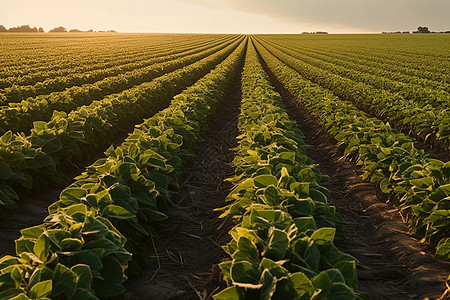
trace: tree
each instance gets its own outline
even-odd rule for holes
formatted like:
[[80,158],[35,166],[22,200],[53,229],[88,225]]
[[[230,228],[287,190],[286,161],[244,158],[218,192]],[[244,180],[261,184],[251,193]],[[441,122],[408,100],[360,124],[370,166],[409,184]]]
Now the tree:
[[8,31],[11,32],[38,32],[38,29],[35,27],[31,28],[30,25],[21,25],[21,26],[9,28]]
[[38,32],[43,33],[44,31],[45,30],[41,27],[39,27]]
[[61,26],[54,28],[49,31],[49,32],[54,33],[56,33],[67,32],[66,28],[65,28]]
[[81,30],[77,29],[72,29],[68,31],[72,33],[74,32],[78,32],[76,33],[83,32]]
[[2,25],[0,25],[0,32],[7,32],[6,26],[5,28],[3,25]]
[[416,29],[418,29],[418,33],[431,33],[428,28],[429,27],[424,27],[420,26]]

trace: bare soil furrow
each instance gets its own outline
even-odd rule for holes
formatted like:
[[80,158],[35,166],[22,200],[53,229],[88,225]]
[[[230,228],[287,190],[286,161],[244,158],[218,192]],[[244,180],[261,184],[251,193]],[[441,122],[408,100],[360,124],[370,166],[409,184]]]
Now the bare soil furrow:
[[211,120],[211,124],[208,129],[208,136],[202,149],[198,152],[194,165],[186,170],[186,178],[181,191],[174,200],[174,206],[170,207],[167,213],[168,219],[160,223],[156,229],[160,238],[157,243],[156,253],[148,258],[148,263],[143,269],[143,275],[129,280],[127,287],[130,299],[212,299],[212,295],[227,286],[221,279],[220,270],[217,265],[227,256],[220,246],[230,242],[228,232],[232,225],[231,219],[219,219],[220,212],[215,212],[214,209],[225,205],[224,201],[232,186],[229,182],[223,182],[225,178],[233,176],[234,170],[232,163],[235,154],[229,149],[237,146],[236,138],[238,134],[237,121],[241,96],[240,87],[240,78],[236,78],[232,89]]
[[450,264],[434,259],[430,248],[419,245],[418,240],[408,234],[408,228],[400,211],[385,203],[386,199],[376,185],[362,181],[362,173],[353,161],[343,157],[343,148],[336,146],[337,142],[313,119],[309,116],[306,110],[297,99],[279,83],[265,64],[264,66],[277,90],[283,97],[290,116],[294,119],[305,136],[305,141],[309,146],[307,153],[318,165],[321,172],[329,176],[330,180],[326,186],[330,191],[329,200],[337,209],[343,220],[343,227],[337,235],[335,243],[340,250],[353,256],[358,260],[358,291],[371,299],[447,299],[444,294],[447,289],[445,283],[450,271]]
[[[38,191],[22,191],[19,195],[19,201],[16,208],[12,209],[0,208],[0,256],[7,255],[13,255],[15,252],[15,245],[14,241],[20,237],[20,230],[41,224],[44,219],[48,214],[47,207],[58,200],[61,192],[66,186],[53,184],[47,187],[43,187]],[[86,169],[85,168],[104,156],[103,152],[105,149],[91,154],[90,157],[81,162],[77,162],[75,166],[71,169],[64,170],[67,178],[74,178]],[[114,139],[112,146],[116,146],[122,143],[124,139],[128,136],[128,132],[120,132]],[[130,131],[134,128],[129,127]]]

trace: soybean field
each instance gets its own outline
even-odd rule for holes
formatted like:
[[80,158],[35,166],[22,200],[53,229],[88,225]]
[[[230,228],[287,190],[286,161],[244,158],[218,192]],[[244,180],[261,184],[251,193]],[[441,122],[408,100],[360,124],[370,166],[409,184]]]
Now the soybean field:
[[0,34],[0,299],[386,299],[449,299],[450,295],[450,38],[449,34],[328,34],[293,35],[72,33]]

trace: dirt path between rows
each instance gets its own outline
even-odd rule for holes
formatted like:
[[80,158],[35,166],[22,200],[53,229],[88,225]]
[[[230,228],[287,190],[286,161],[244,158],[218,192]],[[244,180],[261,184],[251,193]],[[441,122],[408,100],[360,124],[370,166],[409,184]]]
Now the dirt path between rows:
[[232,226],[231,219],[219,219],[220,212],[213,212],[214,209],[225,205],[224,199],[233,187],[229,182],[223,182],[225,178],[233,176],[234,170],[232,163],[235,154],[229,149],[237,146],[236,138],[238,134],[237,121],[241,96],[240,85],[240,76],[233,82],[233,88],[220,106],[208,130],[208,136],[204,145],[197,154],[196,161],[193,166],[187,169],[186,178],[182,189],[174,201],[178,207],[170,207],[167,213],[169,218],[157,225],[157,232],[160,237],[156,249],[157,254],[149,258],[149,263],[143,270],[142,276],[128,280],[127,285],[129,299],[211,299],[211,296],[227,286],[221,279],[220,270],[217,264],[227,256],[220,246],[230,242],[228,232]]
[[[104,152],[111,146],[117,147],[124,142],[124,141],[135,128],[135,124],[128,124],[118,131],[111,141],[111,144],[101,146],[82,161],[75,161],[72,168],[62,170],[66,177],[70,179],[69,183],[65,185],[58,185],[50,183],[48,187],[44,187],[40,190],[28,191],[24,189],[17,190],[20,201],[17,203],[17,207],[13,209],[0,208],[0,257],[4,255],[13,255],[15,252],[15,245],[14,240],[20,237],[20,230],[22,229],[41,224],[48,215],[47,207],[59,199],[59,196],[63,189],[73,182],[73,178],[84,172],[87,167],[99,159],[105,157]],[[166,108],[170,104],[160,105],[158,112]],[[149,118],[155,114],[152,114],[146,118]]]
[[389,123],[391,127],[411,138],[414,142],[414,147],[420,150],[424,150],[426,153],[431,155],[440,160],[445,162],[449,161],[450,157],[450,150],[445,144],[442,140],[438,140],[435,135],[430,135],[427,140],[422,134],[417,134],[414,130],[409,124],[403,125],[401,124],[401,120],[396,120],[390,119],[385,115],[379,113],[374,109],[367,106],[363,104],[354,102],[349,99],[345,99],[333,92],[334,95],[339,98],[347,101],[352,102],[355,107],[367,114],[367,116],[381,120],[385,123]]
[[375,185],[361,180],[362,173],[352,161],[343,157],[343,149],[336,147],[336,141],[319,125],[308,115],[305,109],[275,78],[265,64],[264,66],[277,90],[282,95],[291,118],[296,121],[299,127],[305,136],[305,142],[310,145],[307,154],[318,164],[320,171],[330,177],[330,181],[326,186],[331,192],[328,197],[331,204],[336,207],[343,220],[343,231],[338,232],[335,243],[340,250],[353,256],[358,260],[358,291],[370,299],[380,300],[385,299],[447,299],[450,294],[443,295],[447,289],[445,282],[450,272],[450,263],[441,262],[434,259],[431,249],[419,245],[418,240],[408,234],[408,229],[398,210],[385,203],[386,199]]
[[[43,187],[40,191],[38,188],[31,190],[27,190],[19,188],[15,190],[19,195],[19,201],[16,208],[10,209],[0,208],[0,257],[7,254],[12,255],[15,251],[14,240],[20,237],[20,230],[26,228],[40,224],[48,214],[47,208],[51,204],[59,199],[59,195],[63,189],[73,182],[73,178],[85,171],[86,167],[92,164],[99,159],[105,157],[104,152],[111,146],[117,147],[133,132],[135,125],[144,121],[144,117],[141,121],[135,124],[131,123],[123,126],[113,137],[110,142],[98,147],[83,160],[73,162],[73,167],[62,170],[66,177],[70,179],[69,183],[65,185],[57,185],[50,182],[48,187]],[[159,103],[155,113],[164,109],[170,105],[171,101]],[[152,117],[155,114],[149,114],[145,119]]]
[[[413,139],[415,147],[420,150],[424,150],[426,153],[430,154],[436,158],[445,162],[449,161],[450,157],[450,150],[446,144],[441,140],[440,140],[433,134],[426,138],[426,134],[419,134],[413,129],[411,125],[407,124],[406,125],[402,124],[401,118],[394,120],[394,118],[388,118],[385,114],[378,112],[374,109],[363,103],[356,103],[352,97],[346,97],[332,90],[328,89],[335,96],[342,100],[351,102],[357,108],[367,114],[368,117],[379,119],[385,123],[390,123],[391,127]],[[314,80],[310,80],[314,83],[326,89],[325,87]]]
[[[0,208],[0,257],[6,255],[11,255],[15,254],[15,245],[14,241],[20,237],[20,230],[41,224],[48,215],[48,206],[58,200],[60,193],[69,185],[59,185],[51,184],[40,191],[28,191],[24,190],[19,193],[19,201],[16,208],[10,209]],[[97,160],[104,157],[105,148],[95,152],[88,158],[80,162],[76,162],[73,168],[64,172],[67,177],[71,178],[70,183],[73,183],[73,178],[84,172],[86,167],[92,164]],[[116,146],[120,145],[128,135],[128,132],[123,131],[118,133],[111,145]],[[131,127],[130,132],[134,129]]]

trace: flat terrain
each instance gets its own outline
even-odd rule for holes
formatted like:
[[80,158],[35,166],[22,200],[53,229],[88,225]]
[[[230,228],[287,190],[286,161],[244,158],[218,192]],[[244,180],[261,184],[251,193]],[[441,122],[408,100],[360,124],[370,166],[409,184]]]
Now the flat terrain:
[[[0,256],[0,300],[20,295],[36,297],[38,283],[42,297],[93,299],[125,295],[130,299],[213,299],[264,297],[285,300],[293,285],[302,283],[295,293],[319,293],[325,299],[339,294],[336,283],[349,299],[447,299],[450,295],[449,280],[450,266],[450,34],[333,35],[97,34],[4,34],[0,36],[0,85]],[[254,217],[267,210],[285,216],[284,224],[266,217],[262,223]],[[329,280],[329,286],[317,278],[334,271],[341,274]],[[316,237],[326,230],[336,230],[336,237]],[[304,250],[299,241],[308,240],[315,250]],[[273,260],[280,270],[263,264]],[[7,255],[20,256],[21,260],[10,259]],[[289,172],[290,186],[284,183]],[[292,221],[290,229],[282,227]]]

